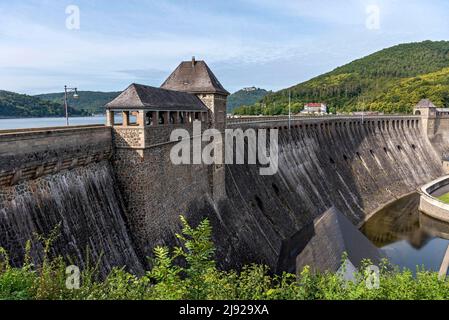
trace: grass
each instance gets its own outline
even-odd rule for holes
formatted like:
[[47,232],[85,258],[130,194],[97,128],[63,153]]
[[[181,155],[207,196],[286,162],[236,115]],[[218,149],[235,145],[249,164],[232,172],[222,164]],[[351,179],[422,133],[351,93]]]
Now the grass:
[[445,193],[447,194],[444,194],[438,197],[437,198],[441,201],[447,204],[449,204],[449,193]]

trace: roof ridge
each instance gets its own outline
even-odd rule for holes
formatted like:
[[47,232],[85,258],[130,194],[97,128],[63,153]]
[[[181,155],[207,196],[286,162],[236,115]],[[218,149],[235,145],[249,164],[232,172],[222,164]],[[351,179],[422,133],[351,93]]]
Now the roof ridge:
[[425,98],[421,99],[417,104],[416,107],[428,107],[426,108],[432,107],[437,108],[437,107],[431,100],[427,98]]
[[219,82],[218,80],[215,76],[211,70],[205,62],[204,65],[205,67],[207,74],[208,72],[209,78],[208,80],[211,82],[212,86],[213,84],[211,80],[216,80],[218,84]]
[[204,60],[197,60],[193,65],[191,61],[182,61],[177,67],[162,84],[161,88],[193,93],[193,94],[204,93],[215,93],[229,95],[229,92],[226,91],[215,75]]
[[107,108],[126,108],[130,109],[141,108],[157,110],[174,110],[178,111],[182,110],[193,111],[208,111],[207,107],[196,95],[186,92],[172,90],[134,83],[127,87],[119,96],[106,105]]
[[136,83],[132,83],[131,85],[132,87],[135,91],[140,103],[141,103],[142,106],[144,106],[144,104],[141,96],[138,89],[138,86],[142,86],[141,85]]
[[189,92],[176,90],[167,88],[153,86],[142,84],[133,83],[132,85],[140,86],[142,87],[155,89],[162,90],[170,92],[173,92],[183,94],[191,95],[196,97],[195,95]]

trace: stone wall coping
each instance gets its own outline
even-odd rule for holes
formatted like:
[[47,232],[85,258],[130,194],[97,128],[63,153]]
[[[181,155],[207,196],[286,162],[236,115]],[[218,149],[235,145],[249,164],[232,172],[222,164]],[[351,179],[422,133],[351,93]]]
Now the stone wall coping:
[[9,130],[0,132],[0,187],[14,185],[21,181],[36,179],[41,176],[58,172],[64,170],[86,165],[109,158],[112,152],[112,131],[110,127],[98,125],[63,127]]
[[431,193],[440,188],[449,184],[449,175],[446,175],[430,182],[421,187],[419,191],[421,195],[420,202],[420,210],[430,216],[434,218],[442,221],[449,222],[449,204],[444,203],[438,199],[432,196]]
[[[65,126],[55,127],[29,128],[0,130],[0,137],[5,136],[41,133],[50,134],[54,132],[66,132],[90,129],[100,129],[111,128],[103,124],[95,124],[93,125]],[[262,116],[254,116],[250,117],[228,118],[226,122],[230,125],[242,123],[254,123],[277,122],[283,122],[288,121],[288,116],[279,116],[275,117],[271,116],[266,117]],[[301,121],[308,122],[306,121],[338,120],[362,120],[362,116],[356,115],[358,116],[292,116],[291,121]],[[364,116],[363,120],[380,120],[421,119],[421,116],[407,115],[383,115],[381,116]],[[164,127],[162,126],[154,126],[154,128]]]
[[[243,123],[251,123],[284,122],[289,120],[288,116],[271,117],[255,116],[254,117],[228,118],[227,121],[228,125],[238,124]],[[290,118],[292,122],[302,121],[303,122],[311,121],[315,122],[339,120],[342,121],[348,120],[349,121],[358,120],[362,121],[362,117],[359,115],[352,116],[293,116]],[[378,115],[374,116],[363,116],[363,121],[384,120],[399,120],[408,119],[417,120],[421,119],[421,116],[411,115]]]
[[35,133],[39,133],[43,132],[48,133],[52,132],[71,131],[75,131],[88,129],[92,129],[107,128],[105,125],[101,124],[94,124],[92,125],[67,126],[51,127],[33,128],[26,128],[16,129],[0,130],[0,136],[4,135],[13,134],[18,134],[31,133],[29,132]]
[[86,133],[99,131],[104,130],[111,130],[111,128],[104,125],[86,125],[84,126],[56,127],[37,128],[25,129],[0,130],[0,141],[16,140],[27,139],[35,139],[40,138],[44,136],[47,137],[53,135],[69,135],[75,133]]
[[[426,195],[434,199],[439,200],[429,194],[440,188],[444,186],[449,184],[449,175],[445,176],[441,177],[430,182],[426,184],[420,188],[422,194]],[[449,209],[449,204],[447,206]]]

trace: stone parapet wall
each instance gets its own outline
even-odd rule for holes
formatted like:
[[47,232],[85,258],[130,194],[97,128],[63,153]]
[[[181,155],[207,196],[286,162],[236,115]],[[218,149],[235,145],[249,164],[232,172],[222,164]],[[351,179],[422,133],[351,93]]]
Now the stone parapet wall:
[[145,129],[141,128],[123,127],[114,127],[113,130],[114,148],[144,148],[144,143]]
[[228,119],[228,128],[284,128],[288,128],[288,126],[298,128],[315,126],[323,128],[327,125],[341,126],[343,127],[353,125],[371,125],[376,126],[380,129],[392,129],[402,127],[419,127],[422,118],[418,116],[366,116],[362,118],[361,116],[344,116],[346,117],[336,116],[304,117],[300,116],[292,117],[289,122],[288,117],[282,116],[280,117],[255,117],[239,119]]
[[[172,132],[177,129],[185,129],[192,138],[193,134],[193,123],[187,123],[185,124],[175,124],[161,125],[142,127],[134,127],[130,126],[126,127],[112,127],[113,133],[114,147],[122,149],[139,149],[150,148],[162,144],[171,142],[170,139]],[[204,121],[201,124],[201,133],[208,129],[210,125]]]
[[10,186],[24,180],[35,179],[41,176],[80,166],[84,166],[93,162],[97,162],[109,158],[112,153],[112,147],[111,128],[99,125],[100,126],[89,126],[54,128],[48,128],[24,130],[0,131],[0,186]]
[[449,204],[444,203],[431,195],[435,192],[448,186],[449,184],[449,176],[444,176],[433,181],[427,184],[420,188],[421,195],[420,200],[419,210],[432,217],[440,221],[449,222]]
[[[193,135],[193,123],[187,124],[176,124],[161,126],[147,127],[145,133],[145,147],[150,147],[164,143],[170,142],[170,137],[173,131],[177,129],[185,129],[189,134],[191,138]],[[209,128],[208,124],[204,122],[201,122],[201,132],[203,132]]]

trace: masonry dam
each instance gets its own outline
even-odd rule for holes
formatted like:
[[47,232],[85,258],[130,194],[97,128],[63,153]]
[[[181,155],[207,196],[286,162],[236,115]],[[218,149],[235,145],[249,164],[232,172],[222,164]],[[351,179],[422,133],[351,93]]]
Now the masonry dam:
[[[8,250],[13,266],[23,263],[26,240],[32,240],[31,257],[37,263],[42,262],[42,246],[35,234],[47,235],[57,227],[59,234],[51,249],[51,255],[64,255],[79,266],[85,267],[88,261],[100,261],[100,272],[105,275],[115,266],[126,266],[127,270],[140,275],[147,266],[147,259],[156,245],[178,245],[175,234],[180,232],[180,214],[194,224],[207,217],[212,222],[217,264],[223,268],[238,267],[250,263],[264,263],[276,272],[295,270],[295,261],[313,231],[313,221],[330,207],[335,207],[358,228],[374,212],[384,205],[415,190],[426,183],[445,174],[444,163],[449,131],[449,118],[430,108],[423,108],[419,115],[401,116],[349,116],[293,117],[290,121],[285,117],[267,117],[227,119],[216,110],[223,106],[223,95],[204,94],[198,97],[215,113],[206,110],[172,111],[124,109],[113,103],[108,106],[108,123],[104,125],[0,131],[0,246]],[[195,119],[210,127],[279,130],[279,170],[275,175],[261,176],[258,165],[241,164],[213,165],[174,165],[168,157],[173,143],[169,141],[170,132],[175,128],[191,129]],[[153,89],[131,85],[125,95],[143,97]],[[123,114],[122,123],[115,123],[114,112]],[[136,115],[137,121],[131,124],[130,113]],[[217,121],[217,114],[224,118]]]

